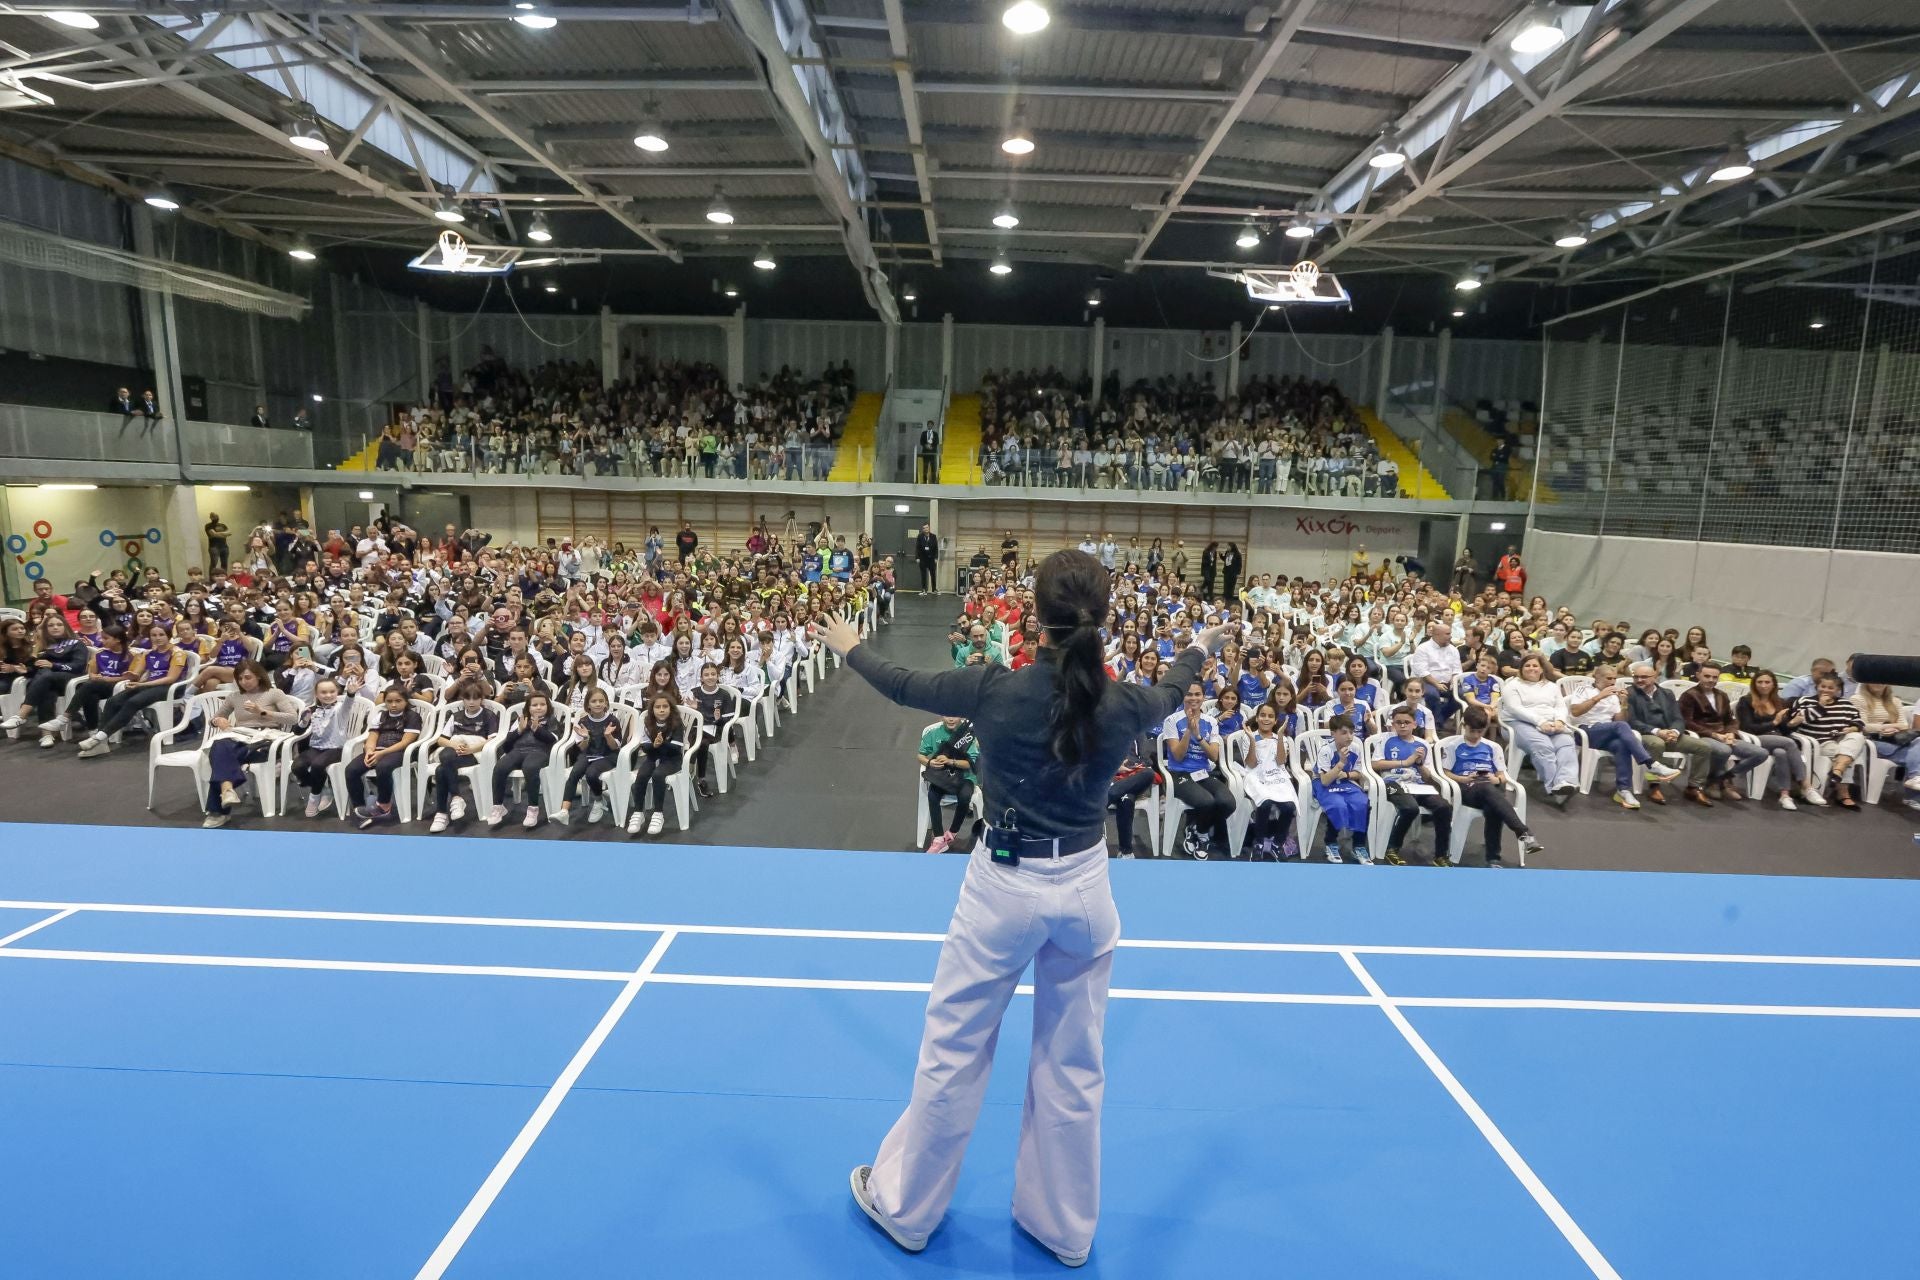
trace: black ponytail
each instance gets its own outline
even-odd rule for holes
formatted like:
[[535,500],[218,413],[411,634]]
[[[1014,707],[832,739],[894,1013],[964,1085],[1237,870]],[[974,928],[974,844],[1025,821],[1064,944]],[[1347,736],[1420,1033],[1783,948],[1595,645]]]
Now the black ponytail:
[[1046,557],[1034,575],[1035,609],[1049,642],[1041,651],[1054,667],[1053,696],[1047,712],[1051,751],[1056,759],[1076,771],[1098,746],[1098,729],[1093,715],[1106,684],[1099,624],[1109,602],[1110,575],[1096,558],[1078,550],[1063,550]]

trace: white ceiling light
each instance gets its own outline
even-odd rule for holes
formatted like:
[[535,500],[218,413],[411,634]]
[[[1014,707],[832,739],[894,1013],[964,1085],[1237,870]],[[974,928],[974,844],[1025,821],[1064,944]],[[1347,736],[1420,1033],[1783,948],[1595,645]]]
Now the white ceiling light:
[[1465,317],[1466,313],[1465,309],[1455,309],[1451,312],[1452,318],[1461,318]]
[[250,492],[250,486],[245,484],[214,484],[209,486],[212,491],[217,492],[241,493]]
[[1251,249],[1257,247],[1261,242],[1261,237],[1253,222],[1250,219],[1244,223],[1235,240],[1236,246],[1242,249]]
[[545,244],[552,241],[553,236],[544,215],[536,214],[533,219],[527,232],[527,238],[537,243]]
[[363,490],[359,490],[357,494],[358,499],[364,501],[369,501],[373,499],[374,495],[373,491]]
[[320,393],[312,393],[311,398],[314,403],[320,403],[324,402],[324,396]]
[[1742,135],[1736,135],[1732,146],[1710,174],[1710,181],[1721,182],[1736,181],[1751,176],[1755,170],[1750,152]]
[[1000,144],[1004,153],[1017,156],[1030,155],[1035,149],[1035,144],[1024,122],[1024,117],[1017,115],[1008,133]]
[[752,261],[752,265],[757,269],[765,271],[771,271],[776,269],[777,263],[768,245],[763,245]]
[[1315,233],[1315,228],[1312,220],[1305,212],[1296,214],[1285,229],[1285,236],[1300,240],[1311,239]]
[[1471,292],[1479,290],[1484,284],[1488,268],[1484,265],[1477,265],[1468,273],[1464,275],[1455,282],[1455,290],[1463,292]]
[[144,197],[144,203],[155,209],[171,212],[177,210],[181,207],[179,202],[165,187],[156,187]]
[[294,245],[288,250],[289,256],[298,261],[309,262],[316,260],[317,254],[303,241]]
[[442,198],[437,205],[433,215],[436,219],[449,223],[463,223],[465,219],[465,214],[455,202],[448,198]]
[[1407,155],[1396,131],[1390,130],[1382,136],[1368,162],[1374,169],[1386,169],[1398,167],[1405,164]]
[[1010,206],[995,214],[991,220],[996,227],[1007,230],[1011,230],[1019,225],[1020,219]]
[[722,291],[724,295],[729,298],[737,298],[739,295],[739,290],[737,286],[730,284],[724,286]]
[[1010,274],[1012,270],[1011,264],[1004,255],[997,255],[993,260],[989,269],[992,274],[999,276],[1004,276]]
[[909,504],[895,504],[894,508],[895,514],[906,514],[910,512],[911,508]]
[[660,153],[669,150],[669,143],[666,138],[656,109],[650,108],[638,127],[633,141],[635,146],[644,151],[652,153]]
[[716,185],[714,195],[707,208],[705,215],[707,221],[720,225],[729,225],[736,221],[720,187]]
[[1494,521],[1489,523],[1488,529],[1492,532],[1504,532],[1508,526],[1505,521]]
[[72,10],[47,12],[44,16],[71,28],[82,30],[96,30],[99,26],[99,20],[89,13]]
[[330,145],[319,125],[317,117],[312,107],[301,101],[293,103],[289,109],[286,136],[290,144],[303,150],[316,153],[330,151]]
[[535,30],[547,30],[557,26],[557,19],[543,12],[534,4],[526,0],[521,0],[515,6],[516,11],[513,16],[513,21],[524,27]]
[[1554,243],[1558,248],[1571,249],[1583,246],[1589,242],[1589,235],[1584,225],[1577,222],[1565,224],[1556,236]]
[[92,491],[98,488],[97,484],[89,483],[43,483],[38,486],[41,490],[56,491]]
[[1049,25],[1050,15],[1045,6],[1033,0],[1019,0],[1006,8],[1002,17],[1003,24],[1015,34],[1028,35],[1041,31]]
[[1558,24],[1556,12],[1552,6],[1544,3],[1535,3],[1528,9],[1510,40],[1510,49],[1521,54],[1546,54],[1559,47],[1566,39],[1565,33]]
[[903,301],[910,303],[917,301],[917,286],[909,282],[903,285],[901,297]]
[[1101,306],[1104,300],[1103,293],[1099,288],[1095,288],[1089,294],[1086,299],[1087,306],[1094,308]]
[[1809,329],[1818,330],[1825,328],[1827,323],[1821,319],[1816,319],[1810,322]]

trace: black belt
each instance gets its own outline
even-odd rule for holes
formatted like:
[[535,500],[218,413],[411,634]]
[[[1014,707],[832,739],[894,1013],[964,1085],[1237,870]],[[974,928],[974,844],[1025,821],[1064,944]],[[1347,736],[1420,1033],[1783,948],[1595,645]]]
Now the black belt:
[[985,829],[989,849],[1009,849],[1020,858],[1050,859],[1068,856],[1084,851],[1104,841],[1106,834],[1105,823],[1098,826],[1057,837],[1026,836],[991,826]]

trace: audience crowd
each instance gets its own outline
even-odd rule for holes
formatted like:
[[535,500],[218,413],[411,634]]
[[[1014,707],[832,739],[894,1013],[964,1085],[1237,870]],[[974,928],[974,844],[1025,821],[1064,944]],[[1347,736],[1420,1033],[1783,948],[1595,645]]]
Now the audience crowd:
[[626,359],[621,378],[606,386],[595,362],[554,361],[527,372],[511,368],[488,348],[479,361],[456,381],[443,367],[428,402],[405,413],[383,431],[376,448],[376,468],[426,471],[718,478],[825,479],[855,391],[852,365],[831,366],[814,379],[784,367],[750,387],[728,388],[723,372],[710,363]]
[[[1536,801],[1563,809],[1610,776],[1609,801],[1631,811],[1676,802],[1705,808],[1767,799],[1784,811],[1807,805],[1857,810],[1899,768],[1905,805],[1920,810],[1920,708],[1906,706],[1883,685],[1856,686],[1824,658],[1792,680],[1766,669],[1744,643],[1719,654],[1703,628],[1636,628],[1627,620],[1581,619],[1524,592],[1524,566],[1511,548],[1485,588],[1443,590],[1392,557],[1376,566],[1360,548],[1348,577],[1324,582],[1262,574],[1214,579],[1228,553],[1209,545],[1197,561],[1090,536],[1080,546],[1114,571],[1114,590],[1104,629],[1111,678],[1151,684],[1198,629],[1228,621],[1237,633],[1186,692],[1185,706],[1132,752],[1111,784],[1120,853],[1133,853],[1136,808],[1178,817],[1146,842],[1158,852],[1196,857],[1311,857],[1313,831],[1324,826],[1327,860],[1403,863],[1418,818],[1430,818],[1434,844],[1421,861],[1450,866],[1462,856],[1467,819],[1479,816],[1485,861],[1501,867],[1503,835],[1512,833],[1523,856],[1544,846],[1526,822],[1522,769],[1537,777]],[[948,637],[954,664],[1034,662],[1041,632],[1018,542],[1009,534],[997,569],[981,554]],[[961,803],[944,827],[936,818],[958,787],[941,791],[927,780],[938,850],[961,841]],[[945,731],[965,741],[971,726],[949,723]]]
[[191,766],[207,827],[222,827],[247,803],[271,814],[281,800],[313,820],[331,809],[364,827],[417,818],[439,833],[475,814],[495,828],[517,807],[522,826],[599,822],[610,807],[632,835],[663,830],[670,791],[683,829],[689,809],[727,779],[826,666],[815,632],[832,615],[878,620],[893,595],[893,563],[823,524],[753,528],[744,547],[717,547],[688,525],[668,539],[654,528],[641,546],[549,538],[542,546],[495,545],[487,534],[447,526],[439,539],[387,519],[316,538],[295,516],[255,529],[231,564],[168,583],[158,572],[96,574],[63,596],[42,579],[25,609],[0,616],[0,729],[49,751],[68,743],[82,761],[109,755],[130,735],[145,734],[150,774],[168,764]]
[[1123,384],[1111,374],[1096,403],[1089,378],[1074,379],[1050,369],[990,374],[981,384],[981,473],[988,484],[1396,497],[1401,495],[1397,466],[1381,456],[1354,407],[1336,385],[1286,377],[1253,379],[1224,402],[1209,382],[1190,375]]

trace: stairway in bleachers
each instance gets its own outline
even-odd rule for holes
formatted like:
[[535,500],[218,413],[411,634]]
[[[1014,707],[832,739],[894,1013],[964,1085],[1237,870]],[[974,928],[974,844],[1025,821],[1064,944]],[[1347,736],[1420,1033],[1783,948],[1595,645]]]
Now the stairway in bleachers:
[[1384,424],[1372,409],[1363,408],[1359,411],[1362,422],[1382,455],[1398,467],[1400,489],[1407,495],[1424,500],[1447,500],[1451,497],[1444,488],[1416,457],[1399,436]]
[[341,471],[359,471],[370,472],[375,470],[379,441],[376,436],[361,450],[341,461],[335,469]]
[[[1483,468],[1490,465],[1496,437],[1489,432],[1466,410],[1455,407],[1447,409],[1442,419],[1443,428],[1458,441]],[[1520,501],[1526,500],[1525,487],[1532,467],[1524,465],[1516,446],[1510,465],[1506,497]],[[1543,480],[1538,485],[1538,500],[1545,502],[1557,501],[1557,496]]]
[[980,479],[978,463],[981,435],[980,396],[976,394],[952,396],[943,430],[940,476],[943,483],[978,483]]
[[859,392],[851,407],[828,479],[835,482],[852,482],[866,480],[872,471],[875,451],[875,430],[884,401],[884,394],[877,392]]

